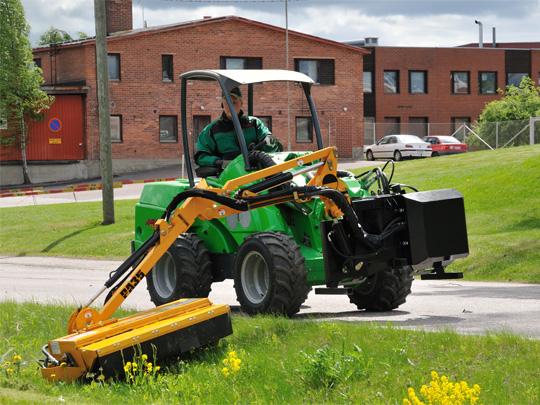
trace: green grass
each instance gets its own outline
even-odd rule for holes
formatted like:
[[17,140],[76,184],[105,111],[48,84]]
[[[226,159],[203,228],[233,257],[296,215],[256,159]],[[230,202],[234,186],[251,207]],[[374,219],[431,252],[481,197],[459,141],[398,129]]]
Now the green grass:
[[[162,368],[156,375],[141,378],[136,386],[119,380],[109,383],[92,382],[47,384],[35,370],[34,358],[42,358],[39,348],[50,339],[65,335],[65,322],[72,308],[26,303],[2,302],[0,306],[0,355],[9,361],[15,354],[22,357],[20,373],[0,371],[0,403],[58,403],[60,398],[67,403],[295,403],[402,404],[407,395],[407,388],[412,387],[418,392],[421,386],[430,382],[432,370],[454,382],[466,381],[469,385],[480,384],[480,404],[534,404],[540,402],[540,342],[509,335],[464,336],[448,331],[436,333],[411,331],[369,323],[323,322],[312,319],[290,319],[265,316],[249,318],[238,315],[233,316],[234,334],[222,340],[217,347],[196,352],[188,361],[153,362]],[[226,377],[222,371],[223,361],[232,350],[241,361],[239,370]]]
[[[469,238],[470,254],[468,258],[456,261],[451,267],[451,271],[463,271],[467,280],[508,281],[540,283],[540,145],[470,153],[460,155],[402,162],[397,163],[393,182],[408,184],[421,190],[456,188],[464,195]],[[115,201],[116,224],[101,226],[102,208],[101,202],[5,208],[0,209],[0,253],[15,255],[44,255],[90,257],[113,259],[123,259],[129,256],[133,230],[135,200]],[[352,170],[357,173],[364,170]]]
[[127,258],[130,253],[130,243],[134,236],[134,208],[137,200],[116,200],[115,205],[115,224],[105,226],[101,225],[103,214],[101,202],[72,203],[4,208],[0,209],[0,253],[18,256],[35,255],[63,256],[96,258],[119,259]]

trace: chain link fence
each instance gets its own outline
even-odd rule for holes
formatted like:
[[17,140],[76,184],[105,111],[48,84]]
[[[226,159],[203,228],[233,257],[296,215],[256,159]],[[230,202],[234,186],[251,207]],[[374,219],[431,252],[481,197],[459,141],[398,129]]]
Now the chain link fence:
[[364,145],[369,145],[377,142],[385,136],[392,134],[409,134],[416,135],[421,138],[425,136],[450,135],[467,144],[470,150],[483,150],[525,145],[540,144],[540,117],[528,118],[530,119],[512,121],[480,123],[471,124],[467,122],[435,123],[377,123],[366,120],[364,124]]

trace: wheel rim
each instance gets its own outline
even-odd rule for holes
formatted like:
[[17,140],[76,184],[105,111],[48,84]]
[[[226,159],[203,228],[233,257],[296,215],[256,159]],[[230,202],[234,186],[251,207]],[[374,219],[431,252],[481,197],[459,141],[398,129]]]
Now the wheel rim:
[[401,152],[397,151],[396,151],[394,155],[396,161],[400,161],[401,159]]
[[268,292],[269,280],[269,274],[268,267],[264,259],[260,253],[253,251],[247,254],[242,262],[241,271],[241,277],[242,289],[247,299],[254,304],[260,304],[265,298]]
[[368,161],[369,160],[373,160],[373,155],[372,151],[368,151],[367,154]]
[[167,251],[153,268],[151,274],[154,287],[160,297],[165,298],[169,297],[174,291],[176,283],[176,270],[174,261],[172,255]]

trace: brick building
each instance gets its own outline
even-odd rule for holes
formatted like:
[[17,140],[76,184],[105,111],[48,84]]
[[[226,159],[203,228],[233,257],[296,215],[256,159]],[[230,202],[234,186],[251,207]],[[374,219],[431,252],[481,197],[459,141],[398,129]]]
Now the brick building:
[[[375,38],[343,44],[289,30],[289,69],[308,71],[317,83],[312,92],[318,112],[324,145],[337,145],[341,157],[361,158],[364,145],[370,144],[390,133],[410,133],[420,135],[454,134],[463,138],[462,124],[475,123],[486,104],[501,97],[496,90],[510,84],[517,84],[525,74],[540,83],[540,43],[506,43],[480,48],[475,43],[453,48],[379,47]],[[131,0],[107,0],[108,53],[113,166],[115,174],[178,164],[183,154],[180,130],[180,73],[196,69],[245,68],[286,69],[286,31],[281,28],[238,17],[222,17],[133,30]],[[89,38],[34,49],[35,62],[42,68],[45,81],[44,90],[57,97],[46,121],[34,126],[28,153],[31,181],[39,182],[99,177],[99,138],[96,85],[95,38]],[[286,147],[296,150],[314,150],[317,143],[309,133],[308,110],[299,86],[290,86],[290,128],[287,115],[286,92],[282,87],[267,84],[254,87],[254,114],[265,121]],[[201,129],[221,113],[219,91],[199,83],[194,85],[196,97],[190,100],[188,129],[192,148]],[[0,155],[2,165],[2,184],[21,184],[20,154]]]
[[381,47],[362,41],[359,45],[370,50],[370,54],[364,56],[364,144],[369,144],[388,134],[397,133],[409,133],[421,136],[430,135],[454,135],[463,138],[462,125],[476,122],[486,104],[501,97],[497,89],[504,89],[509,83],[518,86],[523,76],[530,76],[536,83],[540,82],[540,43],[498,44],[494,47],[479,48],[477,44],[453,48]]
[[[116,173],[180,164],[183,152],[180,128],[180,73],[196,69],[245,68],[286,69],[286,29],[233,16],[207,19],[190,22],[132,30],[131,0],[115,0],[107,2],[118,18],[108,20],[108,57],[113,169]],[[80,128],[50,132],[49,117],[41,124],[43,133],[34,137],[34,145],[41,151],[46,149],[59,151],[56,155],[37,152],[31,160],[48,160],[50,165],[40,165],[40,171],[58,180],[61,176],[87,178],[99,176],[99,140],[96,74],[95,39],[89,38],[34,49],[34,58],[43,70],[44,90],[56,96],[57,101],[65,99],[80,100],[83,116]],[[289,67],[300,71],[300,65],[315,69],[317,83],[312,90],[319,117],[324,144],[337,146],[342,157],[361,157],[363,143],[362,62],[366,50],[296,32],[289,31]],[[292,150],[315,150],[317,146],[307,118],[310,113],[300,86],[290,84],[290,136],[288,127],[286,84],[266,84],[254,86],[254,115],[263,119],[286,147],[290,144]],[[197,136],[204,126],[221,114],[221,93],[216,84],[196,83],[197,92],[189,91],[188,105],[190,145],[195,145]],[[30,176],[33,182],[46,181],[46,175],[35,172]],[[247,111],[247,99],[243,105]]]

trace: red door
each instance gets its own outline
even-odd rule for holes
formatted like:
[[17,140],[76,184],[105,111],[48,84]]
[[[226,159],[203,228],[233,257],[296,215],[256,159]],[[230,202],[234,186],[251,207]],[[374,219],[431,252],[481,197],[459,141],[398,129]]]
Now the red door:
[[[83,104],[81,95],[56,95],[54,103],[46,113],[45,120],[38,122],[32,122],[29,126],[27,145],[27,161],[84,160],[83,123]],[[0,155],[0,161],[21,161],[21,155],[19,150],[7,149],[2,148]]]
[[84,156],[83,127],[83,107],[82,96],[78,95],[56,95],[54,102],[43,121],[30,124],[29,139],[27,153],[27,157],[28,161],[41,160],[82,160]]

